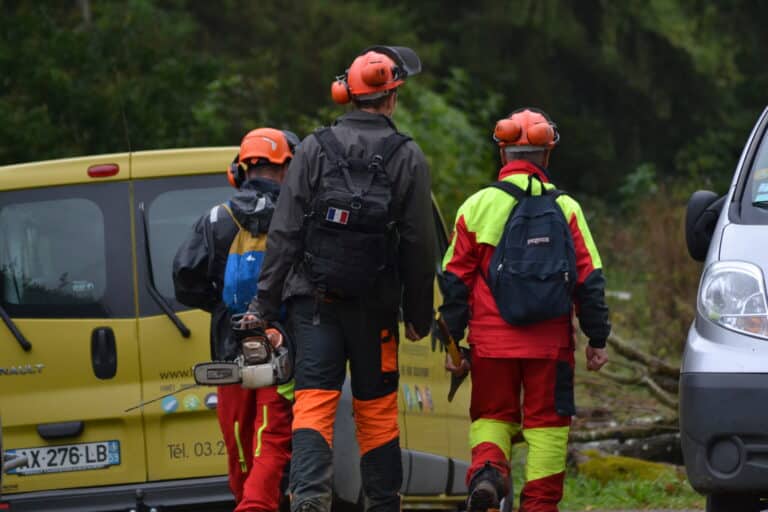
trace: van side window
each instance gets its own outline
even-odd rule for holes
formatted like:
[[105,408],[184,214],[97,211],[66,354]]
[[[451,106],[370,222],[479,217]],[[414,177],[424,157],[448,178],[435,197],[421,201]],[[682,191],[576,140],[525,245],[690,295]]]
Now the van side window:
[[[100,185],[63,187],[4,193],[0,205],[0,300],[12,316],[45,318],[78,317],[109,317],[118,312],[109,306],[110,301],[119,304],[118,308],[126,316],[131,314],[130,299],[107,300],[108,290],[113,289],[119,295],[130,295],[130,280],[122,282],[124,287],[110,286],[109,272],[119,271],[130,276],[131,266],[130,245],[118,239],[131,236],[127,221],[128,194],[126,185],[121,186],[124,192],[123,202],[106,206],[107,197],[117,197],[107,189],[115,189],[115,183],[104,188]],[[108,262],[108,248],[110,244],[123,247],[125,252]],[[122,218],[123,233],[114,232],[111,241],[106,236],[108,226],[114,228],[121,225]],[[126,268],[120,268],[120,262],[124,262]]]
[[[223,172],[215,175],[182,176],[170,178],[139,180],[134,183],[136,200],[145,204],[149,249],[155,288],[178,310],[189,308],[176,302],[172,278],[172,267],[174,256],[184,240],[188,237],[196,221],[214,206],[227,201],[236,191],[227,185]],[[147,279],[146,272],[146,260],[140,266],[140,310],[142,315],[159,314],[156,304],[144,294],[145,288],[142,281]],[[139,245],[138,253],[143,260],[145,253],[143,235],[139,234],[137,241]]]
[[748,150],[748,155],[751,155],[751,162],[749,166],[749,172],[741,172],[734,200],[735,205],[739,207],[738,214],[730,219],[737,223],[748,225],[768,225],[768,133],[767,122],[761,122],[762,134],[752,145]]

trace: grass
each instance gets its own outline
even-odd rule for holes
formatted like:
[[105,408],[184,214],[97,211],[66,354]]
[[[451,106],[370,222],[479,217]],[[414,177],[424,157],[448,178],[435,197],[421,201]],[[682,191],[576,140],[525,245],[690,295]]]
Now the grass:
[[[626,480],[620,479],[610,480],[604,483],[597,479],[588,477],[570,468],[565,481],[564,497],[559,506],[560,510],[575,511],[645,509],[704,509],[704,498],[693,490],[686,479],[674,471],[661,475],[655,480]],[[513,472],[516,509],[519,504],[519,496],[523,486],[523,467],[527,448],[523,445],[515,445],[513,452]]]
[[564,510],[594,510],[660,508],[671,509],[695,509],[704,507],[704,498],[695,492],[686,481],[670,477],[661,478],[655,481],[632,481],[612,480],[604,484],[597,480],[576,474],[567,476],[564,497],[560,507]]

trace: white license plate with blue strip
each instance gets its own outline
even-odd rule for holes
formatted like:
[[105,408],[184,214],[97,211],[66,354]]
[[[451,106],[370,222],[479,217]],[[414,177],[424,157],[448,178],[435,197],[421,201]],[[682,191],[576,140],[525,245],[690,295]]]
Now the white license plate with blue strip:
[[7,450],[8,455],[25,456],[28,460],[28,466],[12,469],[8,474],[27,475],[100,469],[120,464],[121,457],[120,448],[120,442],[116,440],[53,446],[13,449]]

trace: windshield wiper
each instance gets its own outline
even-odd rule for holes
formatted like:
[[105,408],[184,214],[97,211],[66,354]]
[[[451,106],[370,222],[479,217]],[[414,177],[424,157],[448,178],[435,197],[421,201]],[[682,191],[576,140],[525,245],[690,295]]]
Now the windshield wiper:
[[763,209],[768,209],[768,200],[761,200],[757,201],[753,201],[751,206]]
[[183,337],[188,338],[191,334],[190,330],[176,314],[166,300],[157,289],[155,285],[149,242],[148,227],[144,203],[140,201],[139,206],[143,227],[144,241],[147,265],[146,274],[146,286],[149,294],[166,315],[174,324],[180,332]]
[[23,350],[27,352],[31,350],[32,346],[30,342],[26,339],[8,314],[0,304],[0,316]]

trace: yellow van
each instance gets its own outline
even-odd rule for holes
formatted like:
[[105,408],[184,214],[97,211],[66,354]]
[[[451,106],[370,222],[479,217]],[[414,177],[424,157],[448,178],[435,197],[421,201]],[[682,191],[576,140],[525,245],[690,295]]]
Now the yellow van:
[[[196,505],[231,504],[223,445],[217,424],[215,388],[195,387],[190,367],[210,358],[208,314],[188,308],[175,301],[171,276],[172,257],[197,217],[233,194],[223,172],[238,148],[221,147],[137,152],[48,161],[0,167],[0,408],[2,446],[8,456],[26,456],[29,463],[2,476],[0,510],[40,512],[50,510],[105,511],[149,508],[187,510]],[[451,404],[446,401],[449,382],[439,342],[428,340],[400,345],[400,424],[402,432],[405,507],[452,509],[462,499],[469,449],[467,445],[469,385],[465,385]],[[335,447],[336,495],[340,501],[360,505],[359,467],[348,385],[338,414]],[[447,247],[445,227],[434,207],[440,255]],[[177,393],[132,410],[135,405],[172,392]]]

